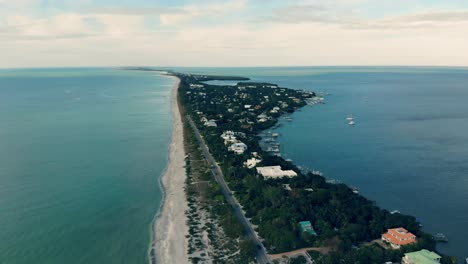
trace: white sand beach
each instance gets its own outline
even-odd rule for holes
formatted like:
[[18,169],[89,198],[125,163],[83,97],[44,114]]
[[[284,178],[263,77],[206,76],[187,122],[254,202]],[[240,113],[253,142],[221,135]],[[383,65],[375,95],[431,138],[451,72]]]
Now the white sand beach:
[[172,90],[173,127],[172,140],[170,147],[169,162],[165,173],[162,177],[162,182],[165,193],[165,197],[159,217],[156,219],[154,229],[154,251],[157,263],[176,263],[181,264],[189,262],[187,252],[188,242],[186,238],[188,234],[188,229],[185,212],[187,209],[186,195],[184,189],[186,175],[184,166],[185,164],[185,155],[183,139],[183,128],[177,100],[177,93],[180,80],[178,78]]

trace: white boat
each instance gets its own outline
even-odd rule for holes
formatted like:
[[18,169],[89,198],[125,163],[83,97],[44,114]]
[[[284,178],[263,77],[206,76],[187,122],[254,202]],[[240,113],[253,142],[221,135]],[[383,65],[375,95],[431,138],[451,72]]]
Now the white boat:
[[355,122],[352,120],[347,124],[351,125],[355,125]]
[[352,114],[346,118],[346,120],[351,121],[355,118],[352,117]]
[[466,263],[468,264],[468,258],[466,258]]

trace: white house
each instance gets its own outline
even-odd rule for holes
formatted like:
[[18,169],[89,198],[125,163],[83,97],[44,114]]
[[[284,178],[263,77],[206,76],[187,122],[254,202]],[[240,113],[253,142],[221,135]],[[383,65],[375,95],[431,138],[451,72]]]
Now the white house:
[[247,149],[247,145],[242,142],[238,142],[233,144],[228,147],[228,151],[231,151],[235,153],[236,154],[243,154]]
[[224,140],[224,144],[226,145],[230,143],[236,143],[238,142],[236,136],[235,137],[235,132],[231,131],[224,131],[221,136]]
[[261,175],[266,178],[273,178],[273,179],[285,177],[296,177],[297,173],[292,170],[282,170],[281,166],[268,166],[266,167],[257,167],[257,172]]
[[203,88],[204,86],[205,85],[197,84],[190,84],[190,88]]
[[250,169],[250,168],[254,168],[256,165],[262,161],[261,159],[257,159],[254,157],[250,159],[248,159],[245,163],[244,161],[244,166]]

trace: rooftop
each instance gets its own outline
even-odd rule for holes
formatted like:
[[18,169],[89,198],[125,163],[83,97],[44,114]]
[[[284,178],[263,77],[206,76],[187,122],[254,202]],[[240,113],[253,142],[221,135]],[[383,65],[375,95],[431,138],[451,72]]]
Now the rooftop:
[[300,222],[299,223],[300,227],[302,232],[307,232],[312,235],[317,235],[315,231],[312,226],[311,222],[309,221],[302,221]]
[[297,176],[297,173],[292,170],[282,170],[281,166],[268,166],[266,167],[257,167],[257,172],[263,176],[267,178],[274,178],[289,177],[293,177]]
[[403,227],[399,227],[399,228],[388,229],[388,232],[382,235],[382,239],[390,243],[396,247],[409,244],[416,242],[416,236],[413,234],[409,232],[404,228]]
[[407,263],[414,264],[436,264],[440,263],[440,260],[441,256],[431,251],[424,249],[419,251],[408,253],[405,254],[405,260],[403,260]]

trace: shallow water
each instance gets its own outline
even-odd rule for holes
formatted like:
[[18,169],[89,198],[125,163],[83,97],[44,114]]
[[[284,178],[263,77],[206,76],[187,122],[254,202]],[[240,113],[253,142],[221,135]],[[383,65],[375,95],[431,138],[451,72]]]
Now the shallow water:
[[161,200],[158,178],[166,165],[168,144],[171,132],[170,89],[174,83],[173,79],[148,72],[135,72],[106,69],[42,69],[38,70],[0,70],[0,263],[146,263],[151,234],[151,222]]

